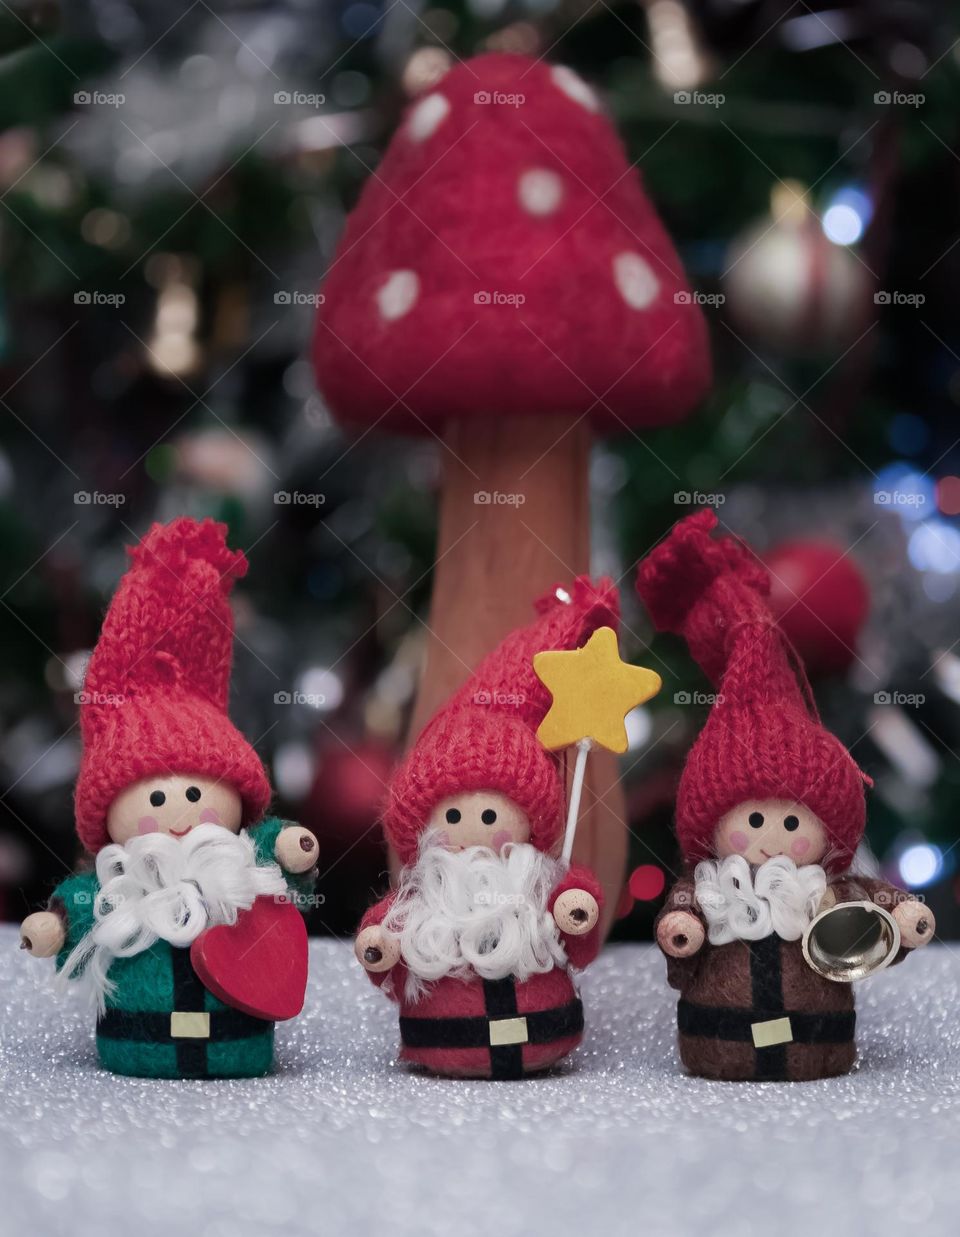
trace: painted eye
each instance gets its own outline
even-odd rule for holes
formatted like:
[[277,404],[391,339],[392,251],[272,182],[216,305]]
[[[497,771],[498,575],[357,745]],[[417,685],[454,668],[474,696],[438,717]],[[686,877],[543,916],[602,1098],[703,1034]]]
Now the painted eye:
[[759,828],[763,826],[765,820],[761,812],[754,812],[749,815],[748,820],[749,825],[753,828]]
[[455,808],[451,808],[446,811],[445,816],[447,823],[452,824],[456,824],[460,822],[461,818],[461,811]]
[[156,790],[150,793],[149,800],[150,804],[155,807],[159,807],[163,806],[166,800],[166,796],[164,792],[159,790]]
[[191,802],[197,802],[201,797],[201,792],[199,788],[195,786],[189,786],[185,792],[186,799]]
[[491,825],[497,821],[497,814],[495,810],[491,809],[485,809],[481,815],[481,822],[486,825]]
[[798,828],[800,823],[797,816],[792,814],[784,817],[784,826],[787,831],[794,831]]

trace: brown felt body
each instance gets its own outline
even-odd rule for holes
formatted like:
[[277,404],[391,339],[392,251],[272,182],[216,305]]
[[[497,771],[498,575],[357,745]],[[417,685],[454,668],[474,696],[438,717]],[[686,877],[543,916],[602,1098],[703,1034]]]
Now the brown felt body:
[[[668,983],[680,992],[682,999],[705,1009],[753,1010],[754,1006],[750,945],[740,940],[721,945],[706,944],[693,956],[681,959],[667,957]],[[850,1014],[855,1008],[853,985],[829,981],[812,970],[803,957],[801,941],[778,941],[779,965],[782,978],[783,1014]],[[750,1080],[757,1077],[759,1056],[752,1043],[679,1033],[679,1047],[682,1064],[692,1074],[719,1080]],[[809,1080],[847,1073],[853,1066],[856,1054],[853,1035],[839,1043],[786,1043],[785,1079],[795,1081]],[[832,883],[838,901],[860,900],[866,896],[889,908],[909,895],[882,881],[858,877]],[[694,898],[694,881],[684,878],[674,886],[660,915],[679,909],[701,917]],[[896,960],[900,961],[907,951],[902,949]]]

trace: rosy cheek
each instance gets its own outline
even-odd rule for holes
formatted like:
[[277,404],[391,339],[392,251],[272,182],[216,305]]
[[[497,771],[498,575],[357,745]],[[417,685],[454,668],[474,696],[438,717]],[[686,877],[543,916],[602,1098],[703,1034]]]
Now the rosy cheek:
[[436,841],[438,845],[445,847],[450,847],[450,841],[449,834],[445,831],[441,831],[436,836]]
[[492,839],[491,846],[494,851],[498,851],[506,844],[513,840],[512,835],[509,830],[503,829],[496,832]]
[[156,832],[160,829],[157,819],[152,816],[142,816],[137,823],[137,831],[139,835],[144,835]]
[[809,838],[799,838],[792,842],[789,849],[793,858],[800,859],[810,850],[811,842]]
[[214,808],[206,807],[200,812],[199,821],[200,824],[211,823],[219,825],[223,823],[219,813]]
[[742,853],[749,847],[749,839],[747,835],[741,831],[734,831],[729,836],[729,845],[736,851]]

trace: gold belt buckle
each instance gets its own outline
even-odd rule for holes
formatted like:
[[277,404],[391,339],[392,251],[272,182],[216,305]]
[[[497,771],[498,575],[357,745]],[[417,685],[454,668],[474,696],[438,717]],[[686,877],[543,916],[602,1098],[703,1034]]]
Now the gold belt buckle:
[[210,1039],[210,1012],[198,1011],[173,1011],[170,1016],[170,1032],[171,1038],[183,1038]]
[[751,1029],[754,1047],[761,1048],[792,1042],[793,1038],[792,1029],[789,1016],[751,1024]]
[[526,1016],[512,1018],[491,1020],[489,1024],[489,1042],[491,1046],[502,1046],[528,1043],[529,1039]]

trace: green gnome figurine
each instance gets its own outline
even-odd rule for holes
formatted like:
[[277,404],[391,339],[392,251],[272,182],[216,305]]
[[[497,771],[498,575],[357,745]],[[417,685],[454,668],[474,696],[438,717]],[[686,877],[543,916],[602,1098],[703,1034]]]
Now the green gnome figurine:
[[234,632],[229,592],[248,567],[244,554],[227,548],[225,525],[185,518],[154,527],[130,553],[132,561],[109,607],[79,698],[84,753],[74,798],[78,838],[94,858],[94,868],[69,877],[56,888],[46,910],[32,914],[21,925],[21,947],[39,957],[55,956],[58,976],[84,987],[97,1011],[96,1042],[102,1066],[119,1074],[164,1078],[246,1077],[265,1074],[273,1064],[274,1022],[293,1017],[302,1009],[307,973],[307,933],[297,903],[313,889],[318,843],[308,830],[265,815],[272,793],[262,762],[226,714]]

